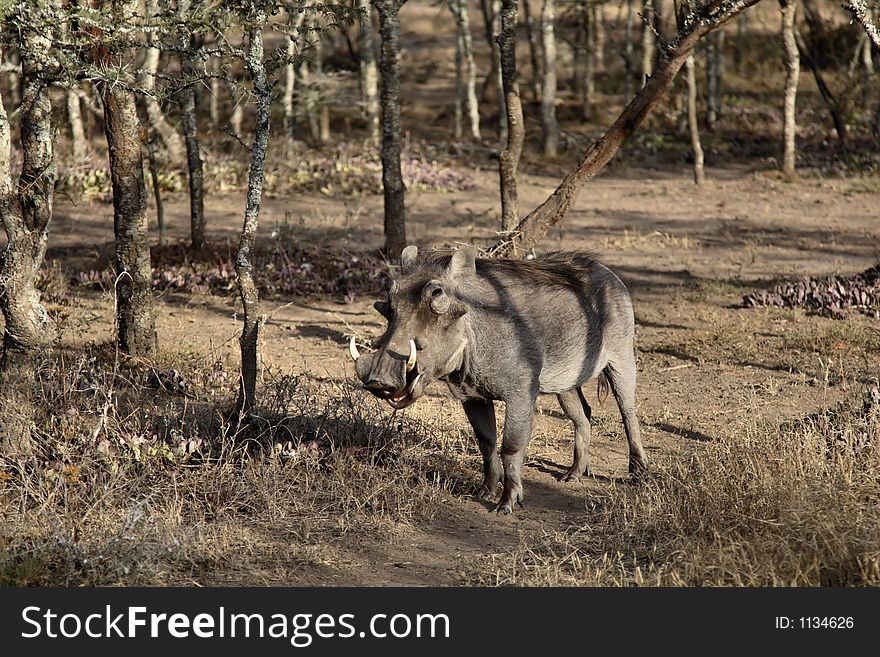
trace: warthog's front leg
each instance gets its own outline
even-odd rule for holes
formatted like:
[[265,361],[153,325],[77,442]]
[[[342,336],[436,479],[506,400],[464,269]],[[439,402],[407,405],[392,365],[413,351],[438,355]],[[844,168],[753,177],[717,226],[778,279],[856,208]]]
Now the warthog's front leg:
[[463,402],[464,410],[475,433],[483,460],[483,468],[484,480],[478,496],[480,500],[489,500],[495,492],[498,483],[503,481],[503,472],[501,460],[496,449],[497,438],[495,409],[492,401],[470,400]]
[[510,514],[517,503],[522,506],[523,500],[523,490],[521,474],[522,463],[532,430],[536,397],[532,396],[514,400],[507,400],[501,457],[504,470],[504,487],[502,497],[496,509],[499,514]]

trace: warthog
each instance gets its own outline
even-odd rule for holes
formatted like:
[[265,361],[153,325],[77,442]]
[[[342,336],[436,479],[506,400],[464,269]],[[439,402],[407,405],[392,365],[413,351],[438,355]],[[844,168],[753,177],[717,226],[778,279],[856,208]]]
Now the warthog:
[[[400,272],[395,273],[387,300],[375,302],[375,307],[389,322],[376,351],[361,356],[352,338],[349,347],[358,376],[367,390],[399,410],[415,402],[433,381],[442,379],[461,402],[476,435],[483,458],[484,479],[480,495],[484,500],[493,496],[498,482],[503,482],[503,494],[495,510],[506,514],[523,501],[521,467],[533,424],[537,394],[555,393],[563,410],[575,425],[574,462],[563,478],[573,482],[589,471],[590,409],[580,386],[603,374],[617,402],[629,445],[629,471],[635,475],[648,468],[635,409],[636,364],[634,354],[634,317],[630,295],[619,277],[589,254],[573,252],[550,253],[529,261],[476,258],[475,248],[467,247],[451,252],[430,251],[420,255],[416,246],[408,246],[402,253]],[[506,402],[501,457],[496,450],[496,419],[493,400]]]

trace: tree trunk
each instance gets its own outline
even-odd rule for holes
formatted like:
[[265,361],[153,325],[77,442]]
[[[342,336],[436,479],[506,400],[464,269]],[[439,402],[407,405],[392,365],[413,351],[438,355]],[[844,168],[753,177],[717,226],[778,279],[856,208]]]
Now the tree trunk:
[[698,8],[666,49],[659,49],[658,63],[652,76],[600,139],[583,154],[572,171],[567,174],[554,192],[539,206],[523,218],[512,233],[504,236],[488,251],[492,256],[505,257],[527,252],[540,242],[544,235],[562,219],[576,200],[583,186],[601,170],[639,126],[647,115],[665,98],[676,76],[699,39],[714,30],[745,9],[755,4],[759,0],[733,0],[725,4]]
[[[302,104],[305,110],[311,143],[317,147],[323,143],[321,110],[318,86],[316,78],[320,77],[320,39],[315,39],[310,46],[310,57],[301,62],[299,69],[300,78],[299,91]],[[310,15],[306,20],[306,30],[310,32],[315,27],[316,17]]]
[[6,73],[7,81],[7,86],[9,94],[9,106],[13,108],[19,107],[21,103],[20,90],[20,59],[15,51],[9,51],[8,65],[4,66],[8,72]]
[[151,266],[146,213],[146,196],[139,124],[136,112],[134,94],[122,87],[103,84],[101,94],[105,110],[105,132],[108,144],[114,212],[114,230],[116,249],[116,297],[117,341],[121,350],[132,355],[143,356],[153,353],[157,341],[151,291]]
[[541,57],[539,44],[535,35],[535,31],[533,13],[531,12],[529,0],[523,0],[524,24],[529,45],[529,50],[531,69],[531,78],[530,83],[533,99],[538,102],[540,98],[540,84],[539,82],[542,78],[542,72],[540,66]]
[[706,73],[706,110],[705,121],[706,127],[709,132],[714,132],[716,127],[717,117],[717,76],[714,68],[716,63],[715,52],[716,45],[714,41],[717,32],[707,37],[705,47]]
[[707,88],[707,105],[706,124],[708,129],[714,132],[721,110],[721,103],[722,93],[721,86],[723,74],[723,60],[724,32],[720,30],[708,36],[706,40]]
[[331,139],[330,110],[327,104],[322,102],[320,106],[320,121],[319,136],[321,145],[325,145],[330,143]]
[[71,136],[71,154],[75,163],[80,164],[84,163],[88,158],[91,151],[88,140],[86,137],[79,97],[73,90],[68,89],[66,93],[66,103],[68,124],[70,128]]
[[[685,111],[682,118],[684,124],[680,126],[682,133],[686,130],[691,142],[693,162],[693,171],[694,181],[698,186],[704,184],[703,152],[700,140],[697,106],[698,99],[697,90],[694,52],[692,51],[685,61],[685,89],[684,93],[685,105]],[[676,22],[679,31],[683,28],[696,7],[696,0],[674,0]],[[706,36],[707,42],[712,34]]]
[[[856,48],[853,52],[853,56],[849,63],[849,69],[846,73],[852,78],[859,64],[861,64],[868,77],[874,74],[874,60],[871,56],[871,41],[867,34],[862,34],[856,44]],[[868,53],[866,58],[865,52]]]
[[378,73],[374,48],[375,37],[372,18],[372,9],[369,0],[359,0],[359,6],[364,14],[361,25],[359,49],[362,99],[370,143],[374,146],[378,146],[381,140],[379,103],[378,94]]
[[[875,74],[875,66],[873,56],[873,50],[871,41],[867,34],[866,35],[863,41],[862,54],[862,61],[863,69],[867,79],[872,78]],[[867,84],[865,89],[868,90]]]
[[498,131],[499,141],[503,143],[507,142],[508,138],[509,128],[507,118],[507,109],[502,77],[500,48],[498,42],[498,38],[501,32],[501,0],[492,0],[491,4],[492,10],[492,42],[493,58],[495,63],[493,70],[496,76],[495,87],[497,91],[496,97],[498,108]]
[[[462,119],[463,117],[463,108],[465,101],[463,59],[463,40],[460,33],[456,33],[455,64],[455,81],[453,111],[453,139],[460,140],[463,135]],[[457,0],[452,0],[450,4]]]
[[[103,107],[94,85],[87,82],[77,83],[72,81],[66,87],[66,93],[76,96],[80,104],[72,109],[68,105],[68,111],[75,112],[79,110],[85,143],[88,155],[93,153],[90,137],[103,119]],[[72,103],[69,97],[66,102]],[[85,114],[82,113],[82,108],[86,110]]]
[[826,83],[817,63],[813,57],[798,30],[794,29],[795,40],[799,50],[800,59],[805,62],[812,72],[820,92],[820,95],[830,114],[838,137],[838,147],[841,152],[847,151],[847,132],[845,111]]
[[692,53],[685,61],[687,89],[687,118],[693,156],[693,172],[695,184],[701,185],[705,182],[704,167],[704,157],[700,139],[697,109],[697,90],[694,57]]
[[743,68],[744,54],[746,46],[746,40],[749,26],[748,25],[749,21],[747,12],[743,12],[738,16],[737,23],[736,42],[733,51],[733,64],[734,70],[738,73],[742,73]]
[[[160,58],[160,52],[158,48],[148,46],[143,66],[139,74],[138,86],[143,92],[144,103],[149,124],[159,135],[165,147],[168,158],[175,163],[182,161],[185,150],[184,142],[174,128],[168,121],[159,103],[154,95],[155,87],[155,80]],[[146,5],[147,16],[154,16],[157,10],[157,0],[147,0]],[[147,32],[147,44],[153,43],[152,33]]]
[[220,66],[218,58],[212,57],[209,61],[209,70],[211,71],[209,111],[210,121],[212,130],[219,131],[221,127],[220,96],[221,91]]
[[[22,92],[20,110],[20,134],[23,158],[17,188],[13,185],[11,167],[11,131],[7,114],[0,98],[0,215],[8,242],[0,260],[0,305],[5,321],[1,367],[21,356],[26,360],[46,343],[49,320],[36,289],[36,280],[45,254],[53,206],[53,193],[56,174],[52,138],[50,86],[46,69],[51,65],[51,40],[35,22],[33,17],[29,17],[30,25],[21,25],[21,17],[16,16],[22,67]],[[49,18],[40,13],[37,18]]]
[[255,240],[258,227],[270,126],[272,89],[267,77],[264,62],[263,29],[266,22],[266,13],[260,9],[247,29],[247,50],[245,64],[252,81],[254,94],[257,102],[254,138],[252,145],[243,226],[236,255],[236,268],[238,288],[243,308],[243,326],[240,338],[241,362],[241,378],[235,414],[242,420],[253,408],[256,398],[256,383],[258,366],[259,302],[259,293],[253,277]]
[[287,61],[284,68],[285,72],[285,82],[282,100],[282,108],[283,112],[282,123],[282,128],[285,139],[292,143],[295,138],[295,109],[296,69],[294,59],[296,52],[296,43],[294,35],[287,35],[286,51]]
[[796,99],[800,69],[800,62],[798,49],[794,33],[796,16],[796,0],[779,0],[782,14],[782,36],[786,74],[784,97],[783,122],[783,164],[782,169],[784,177],[789,180],[795,179],[796,173]]
[[651,0],[653,14],[652,21],[652,26],[655,32],[655,47],[657,44],[657,39],[661,42],[666,42],[664,31],[665,21],[665,17],[667,13],[667,4],[668,0]]
[[623,95],[625,104],[629,102],[633,95],[634,62],[633,33],[634,13],[633,0],[626,0],[626,12],[624,32],[624,45],[623,49],[624,67],[624,84]]
[[[79,98],[83,106],[88,111],[86,115],[94,119],[93,125],[96,126],[98,119],[103,120],[103,106],[100,100],[99,94],[93,85],[89,84],[87,88],[73,86],[69,87]],[[87,134],[92,126],[85,125]]]
[[595,35],[595,55],[596,71],[603,74],[606,70],[606,63],[605,52],[607,32],[605,24],[603,0],[591,0],[592,10],[591,18],[593,19]]
[[585,72],[586,58],[586,30],[582,28],[580,21],[582,17],[580,10],[584,0],[575,0],[578,4],[568,15],[569,20],[573,18],[575,23],[574,36],[569,42],[572,52],[572,89],[576,98],[581,102],[584,96],[584,84],[586,77]]
[[401,171],[400,84],[400,27],[399,18],[400,0],[373,0],[373,6],[378,11],[381,43],[379,66],[381,76],[382,140],[381,157],[383,172],[385,255],[390,259],[396,259],[407,245],[405,225],[405,189]]
[[590,119],[592,112],[592,107],[595,95],[596,51],[597,47],[596,34],[595,7],[593,0],[582,0],[581,8],[583,27],[585,34],[585,78],[583,87],[584,93],[582,100],[582,112],[585,119]]
[[516,57],[517,0],[503,0],[501,8],[501,30],[498,40],[501,59],[501,70],[506,102],[507,122],[509,127],[506,147],[499,155],[500,188],[502,209],[501,220],[501,232],[507,232],[518,223],[518,199],[516,177],[519,160],[522,152],[524,137],[523,114],[517,78]]
[[[202,157],[199,147],[199,127],[196,113],[195,90],[190,87],[183,90],[182,95],[181,111],[183,115],[183,130],[186,137],[186,159],[189,183],[189,200],[190,238],[193,249],[198,250],[205,247],[205,217],[204,180],[202,166]],[[184,74],[191,67],[184,65]]]
[[487,102],[491,95],[495,95],[497,99],[501,93],[496,87],[500,80],[500,76],[499,71],[500,61],[498,57],[497,46],[494,39],[496,32],[494,24],[494,19],[493,6],[494,0],[480,0],[480,7],[484,23],[484,34],[488,48],[491,54],[490,59],[490,69],[483,83],[480,95],[480,102]]
[[[300,42],[302,38],[301,30],[307,15],[307,9],[312,4],[312,0],[304,0],[299,6],[299,12],[290,17],[290,32],[287,36],[286,53],[287,61],[285,65],[285,83],[282,101],[283,114],[282,127],[287,144],[291,143],[295,140],[296,108],[296,80],[297,76],[295,59],[298,50],[302,50]],[[361,52],[361,67],[363,70],[363,64],[365,53]],[[362,9],[365,0],[360,0]],[[369,21],[369,13],[367,13],[367,21]],[[372,56],[367,52],[366,57]]]
[[[871,81],[875,73],[872,42],[868,30],[872,28],[876,31],[876,27],[874,21],[874,9],[865,2],[865,19],[867,27],[862,26],[865,31],[861,36],[856,49],[856,53],[862,66],[863,74],[861,82],[862,90],[862,105],[866,107],[870,104],[871,88]],[[849,78],[852,82],[855,78],[855,69],[859,62],[853,61],[850,67]]]
[[145,145],[148,159],[148,166],[150,173],[156,207],[158,234],[158,242],[160,246],[164,245],[166,241],[166,227],[164,211],[164,205],[161,192],[157,163],[155,141],[151,135],[147,137]]
[[543,8],[541,16],[542,46],[544,57],[544,74],[541,101],[541,115],[543,134],[543,151],[545,157],[554,157],[558,154],[559,126],[556,117],[555,105],[557,88],[556,63],[555,12],[555,6],[556,0],[544,0]]
[[311,142],[314,146],[320,144],[320,128],[316,96],[313,86],[310,63],[307,59],[300,63],[299,69],[299,83],[298,88],[301,101],[304,108]]
[[236,137],[240,139],[243,131],[243,121],[245,101],[242,99],[235,96],[235,85],[230,85],[230,96],[232,99],[233,106],[230,118],[230,130]]
[[323,41],[320,37],[316,40],[314,63],[317,80],[314,86],[315,98],[318,105],[318,116],[319,120],[318,129],[318,144],[323,145],[329,144],[331,139],[330,130],[330,125],[329,106],[326,102],[322,92],[322,86],[324,81],[323,62]]
[[[100,68],[109,71],[120,84],[102,81],[97,85],[104,109],[104,128],[107,141],[113,195],[116,279],[115,283],[117,344],[121,350],[135,356],[146,356],[155,352],[157,341],[151,287],[151,265],[146,212],[147,208],[140,126],[136,109],[135,94],[130,89],[131,79],[124,64],[112,71],[114,62],[105,46],[99,45],[93,50],[94,64]],[[121,23],[131,18],[137,10],[137,3],[132,0],[112,4],[113,15]]]
[[[200,151],[195,90],[196,79],[198,75],[195,57],[187,52],[181,52],[181,69],[186,82],[180,93],[182,121],[185,136],[190,202],[191,248],[200,251],[205,245],[205,229],[203,175],[203,164]],[[190,0],[178,0],[177,10],[180,17],[184,19],[190,8]],[[190,36],[188,43],[180,44],[193,51],[198,47],[194,36]]]
[[464,67],[464,73],[462,81],[462,87],[464,102],[468,119],[469,134],[472,139],[479,140],[481,136],[479,109],[476,88],[477,71],[470,28],[468,7],[465,0],[451,0],[450,8],[456,20],[458,31],[458,41],[461,47],[462,63]]
[[56,175],[52,139],[50,87],[45,69],[51,66],[51,43],[46,26],[37,24],[34,18],[48,18],[37,10],[26,23],[13,13],[21,56],[22,74],[22,93],[20,109],[20,134],[23,159],[17,187],[13,185],[11,167],[11,131],[7,113],[0,97],[0,219],[7,235],[7,244],[0,258],[0,309],[5,321],[0,368],[0,452],[5,458],[24,459],[32,456],[36,448],[31,432],[33,414],[34,354],[50,342],[48,315],[40,302],[36,281],[46,248],[53,207],[53,189]]
[[645,80],[650,76],[653,69],[654,57],[654,47],[655,39],[653,30],[654,28],[654,4],[653,0],[643,0],[642,25],[642,62],[641,66],[642,78],[640,86],[643,85]]
[[470,27],[469,14],[466,3],[462,1],[462,35],[465,60],[467,64],[467,72],[465,85],[467,114],[469,119],[470,134],[472,139],[479,140],[481,136],[479,105],[476,91],[477,79],[477,69]]

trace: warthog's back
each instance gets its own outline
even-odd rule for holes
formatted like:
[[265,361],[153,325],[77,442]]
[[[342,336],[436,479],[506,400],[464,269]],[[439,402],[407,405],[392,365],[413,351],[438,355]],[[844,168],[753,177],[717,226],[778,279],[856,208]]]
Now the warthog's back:
[[562,392],[594,378],[608,362],[608,354],[619,349],[631,349],[634,323],[631,301],[626,288],[617,276],[590,254],[575,252],[553,252],[530,261],[478,259],[475,278],[459,282],[457,293],[473,308],[471,322],[481,348],[501,352],[508,361],[527,363],[539,372],[538,382],[541,392]]

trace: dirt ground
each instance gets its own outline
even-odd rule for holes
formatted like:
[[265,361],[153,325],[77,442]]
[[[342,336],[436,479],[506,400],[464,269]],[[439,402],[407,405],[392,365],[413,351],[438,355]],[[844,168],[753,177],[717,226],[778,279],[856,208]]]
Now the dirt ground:
[[[824,177],[814,170],[795,183],[782,183],[761,148],[777,153],[779,125],[757,125],[745,114],[749,130],[741,149],[761,151],[727,166],[711,144],[738,139],[722,131],[707,141],[707,185],[695,188],[687,163],[652,163],[631,152],[588,184],[562,225],[551,232],[540,248],[592,250],[622,278],[632,292],[637,325],[638,409],[647,456],[660,469],[725,436],[740,436],[742,427],[800,417],[858,395],[880,377],[880,328],[878,320],[852,311],[840,321],[785,308],[743,309],[742,296],[779,278],[860,272],[880,260],[880,177]],[[413,521],[387,520],[381,531],[349,529],[335,536],[309,537],[295,522],[273,522],[245,513],[191,527],[209,556],[186,560],[182,570],[163,571],[147,583],[215,585],[450,585],[493,582],[484,564],[506,559],[554,534],[585,527],[595,506],[625,483],[627,456],[622,424],[612,399],[599,405],[592,383],[584,390],[594,411],[591,457],[595,477],[573,484],[558,481],[571,461],[573,431],[552,397],[543,397],[524,469],[525,508],[502,518],[472,496],[480,481],[478,452],[464,413],[441,384],[434,384],[420,401],[399,413],[425,422],[450,450],[450,459],[472,473],[462,486],[433,493],[439,507]],[[343,299],[316,297],[264,300],[260,352],[264,381],[285,373],[301,374],[331,399],[345,400],[334,391],[354,376],[346,345],[348,336],[377,337],[384,325],[370,298]],[[448,10],[409,2],[403,9],[403,125],[416,139],[443,146],[449,142],[454,34]],[[492,120],[484,122],[485,143],[451,164],[474,175],[476,186],[456,193],[408,192],[406,200],[408,241],[423,246],[465,243],[487,246],[495,240],[500,215],[495,163],[484,153],[494,149]],[[259,234],[264,238],[280,225],[303,245],[363,250],[382,246],[382,196],[336,197],[315,194],[264,197]],[[156,306],[160,357],[225,361],[229,373],[238,370],[239,303],[233,296],[162,293]],[[74,199],[58,194],[47,259],[74,270],[107,263],[113,247],[113,212],[111,203]],[[110,294],[72,286],[68,300],[48,308],[60,318],[61,345],[74,349],[113,342],[113,301]],[[536,107],[527,107],[527,147],[518,182],[522,214],[542,203],[571,165],[580,148],[571,148],[552,163],[536,158]],[[205,209],[209,237],[236,243],[244,208],[244,192],[209,191]],[[570,143],[585,143],[615,116],[621,104],[616,91],[602,97],[588,126],[569,102],[563,122]],[[738,102],[749,110],[759,101],[778,124],[777,95],[759,99],[752,85],[780,88],[782,66],[756,52],[761,74],[729,82],[746,90]],[[183,192],[166,195],[165,206],[170,241],[187,240],[189,227],[188,200]],[[778,31],[778,9],[762,6],[751,24],[758,40]],[[483,70],[488,54],[474,7],[471,26]],[[801,117],[801,131],[821,131],[812,113]],[[224,150],[222,140],[205,139],[207,158]],[[802,100],[818,96],[804,74]],[[281,164],[269,158],[266,171],[271,175]],[[347,138],[334,124],[334,138]]]
[[[880,334],[876,320],[855,313],[840,321],[807,315],[797,310],[739,308],[742,295],[780,276],[860,272],[880,259],[880,187],[875,179],[778,181],[773,176],[740,170],[709,170],[706,188],[696,189],[684,168],[677,170],[628,170],[601,176],[587,187],[562,227],[552,232],[543,247],[593,250],[620,275],[633,293],[637,323],[638,409],[648,456],[657,461],[672,460],[746,422],[796,417],[822,409],[858,391],[880,375]],[[552,397],[542,398],[525,469],[526,507],[510,517],[498,517],[468,494],[451,495],[428,522],[394,524],[379,541],[365,534],[325,547],[317,557],[288,559],[290,538],[281,527],[241,527],[244,542],[255,546],[250,566],[207,572],[195,578],[202,584],[442,585],[460,583],[468,564],[481,557],[503,554],[530,538],[583,524],[587,505],[626,473],[626,447],[618,412],[611,400],[598,405],[592,385],[586,391],[595,413],[591,452],[595,478],[574,485],[557,481],[570,462],[572,431]],[[383,320],[372,308],[373,298],[356,298],[352,304],[328,298],[296,299],[263,303],[262,364],[271,372],[299,372],[326,387],[353,376],[345,335],[379,336]],[[303,242],[353,248],[381,246],[381,197],[340,199],[317,196],[265,199],[261,233],[282,221],[295,224]],[[467,192],[411,194],[408,200],[410,242],[420,245],[492,242],[498,219],[495,173],[475,171],[477,186]],[[161,350],[225,358],[234,369],[238,357],[236,303],[232,298],[164,296],[156,313]],[[109,204],[61,202],[55,213],[49,259],[106,247],[112,239],[112,208]],[[70,339],[87,330],[95,343],[112,338],[112,304],[107,295],[84,293],[65,321]],[[462,410],[437,383],[420,402],[401,412],[431,421],[445,433],[468,437],[470,432]],[[243,206],[243,194],[210,194],[206,210],[210,234],[235,239]],[[557,178],[525,175],[519,183],[522,207],[534,207],[552,190]],[[166,206],[172,239],[187,237],[186,198],[177,195]]]

